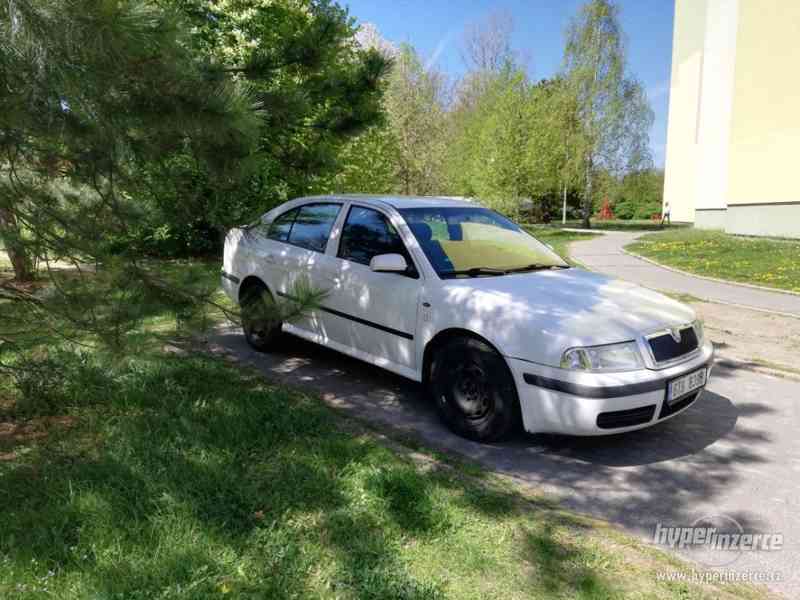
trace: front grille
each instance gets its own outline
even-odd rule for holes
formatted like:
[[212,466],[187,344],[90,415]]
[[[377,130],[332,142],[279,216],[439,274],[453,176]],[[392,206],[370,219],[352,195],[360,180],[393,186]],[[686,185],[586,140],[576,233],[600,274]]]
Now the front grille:
[[648,341],[654,358],[657,363],[662,363],[675,360],[698,349],[698,341],[695,330],[691,325],[680,329],[681,338],[680,341],[675,341],[671,334],[667,332],[650,338]]
[[671,404],[664,400],[658,419],[662,419],[675,413],[689,406],[697,399],[700,394],[700,390],[692,393],[687,396],[676,401]]
[[597,426],[602,429],[611,429],[632,426],[649,422],[653,417],[656,408],[655,404],[638,408],[625,410],[600,413],[597,418]]

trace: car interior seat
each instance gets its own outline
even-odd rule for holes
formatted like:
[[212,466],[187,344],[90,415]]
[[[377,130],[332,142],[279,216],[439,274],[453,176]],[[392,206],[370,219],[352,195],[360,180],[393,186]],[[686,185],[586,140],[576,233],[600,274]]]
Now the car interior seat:
[[450,260],[438,241],[433,239],[433,235],[431,227],[425,223],[420,222],[408,224],[414,234],[423,250],[428,257],[434,268],[438,271],[447,271],[455,269]]

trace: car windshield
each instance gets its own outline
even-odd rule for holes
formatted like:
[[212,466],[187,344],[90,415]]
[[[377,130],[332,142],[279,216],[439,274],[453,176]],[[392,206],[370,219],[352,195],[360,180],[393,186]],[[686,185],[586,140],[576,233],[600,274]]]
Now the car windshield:
[[542,269],[568,267],[567,263],[546,245],[536,239],[510,220],[489,209],[477,207],[427,207],[402,209],[400,211],[434,269],[443,278],[465,276],[493,276]]

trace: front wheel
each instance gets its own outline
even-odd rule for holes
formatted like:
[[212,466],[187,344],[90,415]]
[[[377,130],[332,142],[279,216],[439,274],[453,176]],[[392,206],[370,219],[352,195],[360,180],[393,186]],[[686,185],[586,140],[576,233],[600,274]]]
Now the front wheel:
[[435,402],[440,417],[456,433],[471,440],[486,442],[503,439],[519,426],[520,418],[519,402],[513,377],[502,356],[487,344],[475,338],[456,338],[444,344],[435,354],[429,375],[428,388]]
[[274,301],[267,288],[262,284],[251,286],[244,292],[240,303],[242,327],[247,343],[254,349],[260,352],[266,352],[273,349],[281,333],[281,322],[275,319],[276,309]]

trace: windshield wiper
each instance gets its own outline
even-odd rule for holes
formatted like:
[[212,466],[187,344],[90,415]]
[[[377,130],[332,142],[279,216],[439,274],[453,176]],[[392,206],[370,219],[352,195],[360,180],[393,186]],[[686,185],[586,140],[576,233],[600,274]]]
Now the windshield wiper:
[[466,275],[472,277],[476,277],[482,275],[505,275],[508,271],[500,269],[488,267],[473,267],[473,268],[461,270],[450,270],[441,272],[441,275],[446,276],[453,276]]
[[509,269],[505,272],[512,273],[517,273],[534,271],[539,270],[543,270],[555,268],[561,269],[565,269],[570,268],[569,265],[558,265],[546,264],[535,263],[521,267]]

